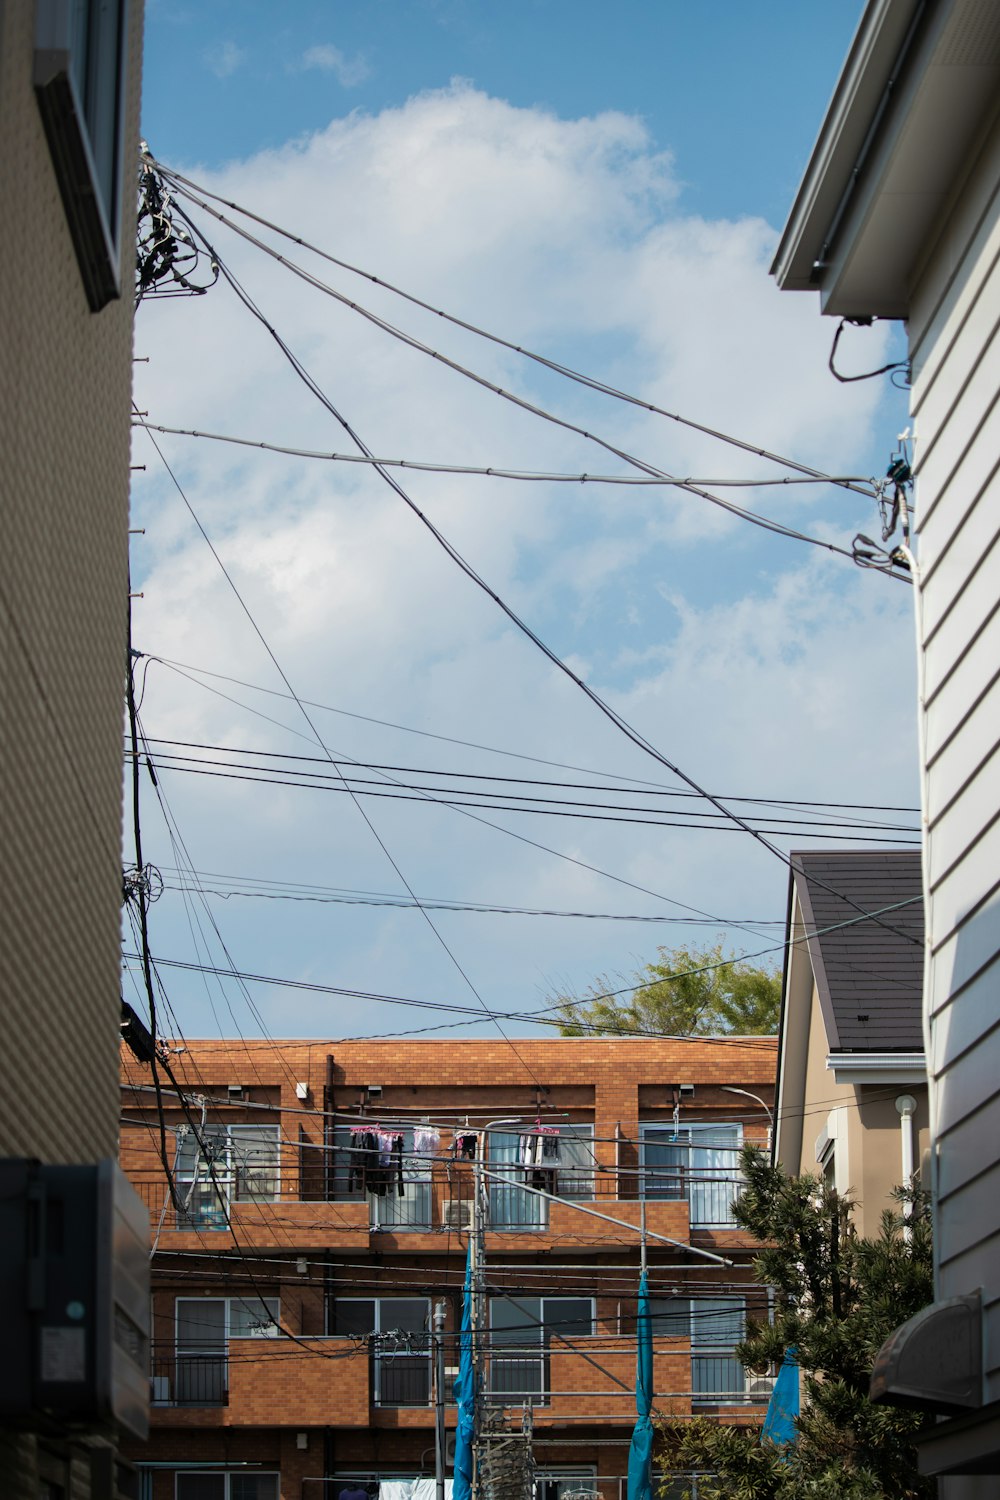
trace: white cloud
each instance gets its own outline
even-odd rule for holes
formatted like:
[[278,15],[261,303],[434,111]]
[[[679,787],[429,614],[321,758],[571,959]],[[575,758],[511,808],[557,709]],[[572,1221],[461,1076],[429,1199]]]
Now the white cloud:
[[360,53],[351,58],[333,44],[326,43],[312,46],[302,54],[300,65],[304,70],[318,70],[333,74],[341,86],[346,89],[358,86],[370,76],[371,70],[365,58]]
[[223,79],[232,75],[246,62],[247,51],[231,40],[225,40],[204,52],[204,62],[218,78]]
[[[870,465],[877,387],[837,387],[825,370],[831,332],[812,299],[778,295],[766,274],[774,233],[761,221],[709,222],[684,215],[670,156],[654,150],[639,121],[615,113],[569,122],[455,85],[374,116],[358,114],[216,175],[211,188],[426,299],[703,422],[833,471]],[[407,491],[491,584],[651,740],[714,792],[892,803],[910,800],[915,782],[909,590],[794,543],[767,536],[675,491],[538,486],[409,473]],[[304,698],[371,717],[669,784],[669,774],[627,743],[455,568],[404,504],[369,469],[315,464],[167,437],[163,446],[283,669]],[[191,210],[252,295],[371,448],[383,456],[595,472],[623,467],[612,455],[521,412],[388,338]],[[291,375],[270,338],[222,284],[206,297],[144,305],[137,326],[139,405],[165,423],[349,452],[348,436]],[[400,884],[348,797],[166,773],[162,778],[200,868],[380,892]],[[475,1003],[417,912],[233,900],[218,908],[236,961],[262,972],[306,974],[362,989]],[[283,685],[141,436],[137,461],[150,463],[138,493],[136,645],[278,690]],[[484,828],[461,813],[374,799],[365,808],[414,888],[424,894],[566,909],[671,913],[677,909]],[[544,844],[711,914],[783,917],[785,871],[744,836],[506,815],[495,819]],[[313,258],[309,269],[484,375],[669,470],[739,477],[767,466],[674,423],[585,392]],[[536,918],[442,916],[441,929],[486,999],[502,1008],[534,1005],[553,981],[621,970],[671,936],[671,928]],[[309,754],[307,725],[291,703],[215,682],[214,686],[290,726],[289,734],[163,668],[150,668],[143,717],[151,735]],[[312,717],[332,752],[387,764],[558,777],[558,771],[473,753],[314,708]],[[752,491],[749,505],[841,542],[872,522],[864,501],[835,490]],[[258,996],[273,1029],[286,1034],[426,1025],[434,1017],[316,1000],[289,1015],[287,1001]],[[168,893],[156,910],[159,952],[188,951],[187,923]],[[206,1027],[195,992],[173,986],[187,1032]]]

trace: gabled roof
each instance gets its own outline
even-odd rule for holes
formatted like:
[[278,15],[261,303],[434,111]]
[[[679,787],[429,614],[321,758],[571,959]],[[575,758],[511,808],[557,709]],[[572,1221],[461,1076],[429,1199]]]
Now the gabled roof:
[[[831,1052],[923,1052],[921,1017],[924,925],[920,852],[859,852],[798,852],[791,855],[793,877],[808,938],[808,945]],[[881,914],[863,918],[861,912]]]

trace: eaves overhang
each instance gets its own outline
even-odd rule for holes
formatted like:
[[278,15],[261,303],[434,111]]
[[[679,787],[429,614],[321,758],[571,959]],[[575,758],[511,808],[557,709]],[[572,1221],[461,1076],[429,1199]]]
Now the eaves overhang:
[[997,113],[1000,96],[1000,9],[995,0],[869,0],[839,79],[771,268],[782,290],[819,290],[824,313],[852,317],[907,318],[916,268],[946,223],[949,201],[974,160],[978,140]]
[[883,1053],[835,1052],[827,1055],[826,1068],[833,1072],[836,1084],[916,1085],[927,1084],[926,1057],[923,1052],[913,1053],[887,1052]]

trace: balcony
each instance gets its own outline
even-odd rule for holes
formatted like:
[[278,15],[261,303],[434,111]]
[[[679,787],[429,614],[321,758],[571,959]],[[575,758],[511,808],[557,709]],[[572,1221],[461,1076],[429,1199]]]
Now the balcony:
[[173,1427],[327,1426],[334,1411],[338,1427],[368,1427],[371,1386],[368,1354],[350,1339],[332,1337],[291,1340],[284,1338],[230,1340],[225,1354],[194,1355],[176,1352],[172,1346],[154,1348],[151,1369],[151,1424],[154,1429]]

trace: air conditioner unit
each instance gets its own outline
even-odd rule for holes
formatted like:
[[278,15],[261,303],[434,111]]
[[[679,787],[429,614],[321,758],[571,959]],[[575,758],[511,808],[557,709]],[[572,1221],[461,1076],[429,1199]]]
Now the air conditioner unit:
[[746,1393],[751,1400],[760,1401],[768,1401],[774,1388],[776,1377],[772,1375],[760,1375],[749,1372],[746,1379]]
[[161,1375],[150,1377],[150,1399],[152,1403],[165,1404],[170,1403],[170,1380],[168,1376]]
[[445,1459],[446,1465],[454,1467],[456,1444],[456,1436],[453,1432],[446,1435],[445,1446]]
[[455,1230],[471,1230],[473,1226],[473,1203],[471,1199],[445,1199],[443,1203],[443,1221],[444,1227]]

